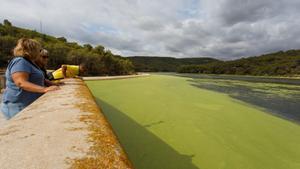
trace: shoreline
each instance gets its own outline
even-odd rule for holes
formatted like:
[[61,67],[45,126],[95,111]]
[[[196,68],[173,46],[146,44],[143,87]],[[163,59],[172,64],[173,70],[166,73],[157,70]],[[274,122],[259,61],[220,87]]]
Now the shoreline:
[[198,79],[203,79],[230,80],[234,80],[251,82],[262,83],[274,83],[281,84],[296,85],[300,85],[300,78],[294,78],[276,77],[260,76],[256,76],[238,75],[225,75],[213,74],[209,74],[183,73],[152,73],[155,74],[161,74],[177,76],[182,77],[186,77]]
[[300,80],[300,75],[288,76],[263,76],[247,75],[230,74],[212,74],[196,73],[186,73],[170,72],[150,72],[148,73],[155,74],[170,74],[187,75],[192,75],[207,76],[211,76],[228,77],[242,77],[257,78],[261,78],[278,79],[283,79],[296,80]]
[[134,78],[139,77],[143,77],[150,76],[150,74],[148,73],[139,73],[136,75],[130,75],[114,76],[101,76],[87,77],[83,77],[83,80],[86,81],[101,80],[108,80],[121,79]]

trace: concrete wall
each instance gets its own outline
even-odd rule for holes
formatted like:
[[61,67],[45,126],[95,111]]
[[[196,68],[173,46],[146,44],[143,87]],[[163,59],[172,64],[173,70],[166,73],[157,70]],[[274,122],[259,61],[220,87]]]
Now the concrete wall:
[[6,123],[0,130],[0,169],[63,169],[67,168],[80,169],[88,168],[93,169],[110,169],[115,168],[122,169],[133,168],[124,151],[120,145],[110,125],[96,104],[93,97],[85,84],[82,80],[74,79],[66,79],[65,84],[60,90],[47,93]]

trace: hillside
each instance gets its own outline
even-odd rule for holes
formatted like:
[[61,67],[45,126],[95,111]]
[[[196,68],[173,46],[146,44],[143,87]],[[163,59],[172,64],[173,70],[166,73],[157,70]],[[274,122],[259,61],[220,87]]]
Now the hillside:
[[89,44],[81,45],[75,42],[68,42],[66,38],[62,37],[58,37],[58,38],[37,32],[37,31],[25,29],[13,26],[8,20],[4,20],[3,24],[0,23],[0,68],[6,67],[6,66],[12,55],[12,51],[15,46],[18,39],[23,37],[36,39],[42,44],[43,48],[47,49],[50,53],[50,57],[49,61],[48,68],[53,69],[59,68],[61,64],[79,64],[83,62],[87,64],[88,70],[88,75],[119,75],[130,74],[134,72],[133,66],[131,62],[127,59],[121,56],[115,55],[104,47],[100,45],[94,47]]
[[179,73],[193,73],[216,74],[226,74],[249,75],[270,76],[283,75],[292,76],[296,76],[300,75],[300,50],[290,50],[286,51],[281,51],[274,53],[266,54],[259,56],[255,56],[229,61],[222,61],[211,58],[185,58],[181,59],[169,57],[152,57],[140,56],[128,57],[128,59],[132,61],[136,71],[153,72],[173,72],[177,71]]
[[178,73],[197,73],[220,74],[227,74],[250,75],[258,75],[262,76],[269,75],[300,75],[300,50],[289,50],[287,51],[282,51],[274,53],[267,54],[259,56],[249,57],[231,61],[212,63],[207,64],[203,65],[195,65],[197,64],[182,66],[178,69]]
[[134,56],[132,57],[127,57],[133,64],[135,68],[135,71],[146,72],[175,72],[180,66],[194,64],[200,65],[214,62],[218,62],[218,60],[211,58],[177,58],[167,57],[147,56]]

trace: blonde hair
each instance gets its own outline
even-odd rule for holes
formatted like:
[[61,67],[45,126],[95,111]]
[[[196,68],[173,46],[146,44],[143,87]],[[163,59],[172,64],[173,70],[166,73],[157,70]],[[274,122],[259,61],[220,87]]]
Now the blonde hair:
[[19,39],[16,46],[13,51],[15,57],[16,56],[26,57],[31,60],[32,60],[36,59],[39,55],[40,54],[41,46],[39,42],[33,39],[24,38],[20,38],[22,39]]

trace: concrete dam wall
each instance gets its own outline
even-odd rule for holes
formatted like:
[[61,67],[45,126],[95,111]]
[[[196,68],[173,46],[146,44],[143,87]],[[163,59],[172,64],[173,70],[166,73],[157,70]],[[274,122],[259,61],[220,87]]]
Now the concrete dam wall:
[[79,79],[64,79],[65,85],[61,86],[61,89],[57,91],[46,93],[36,101],[3,125],[0,129],[0,163],[1,169],[67,169],[65,168],[78,169],[88,168],[95,169],[132,169],[132,165],[109,124],[94,100],[93,96],[84,82]]

